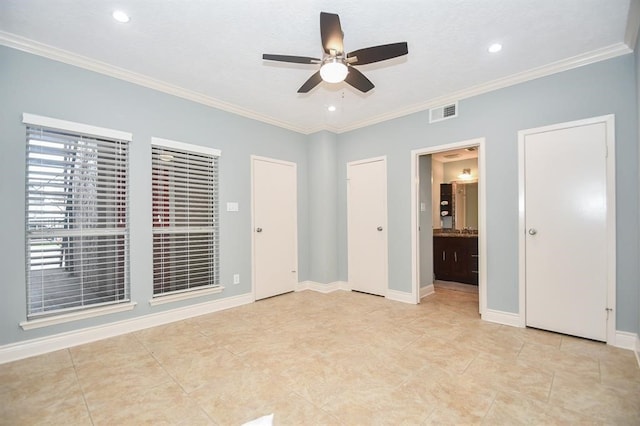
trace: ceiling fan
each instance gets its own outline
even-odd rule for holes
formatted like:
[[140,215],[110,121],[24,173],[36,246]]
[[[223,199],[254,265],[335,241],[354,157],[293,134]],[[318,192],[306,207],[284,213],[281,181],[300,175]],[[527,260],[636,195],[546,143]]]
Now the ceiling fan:
[[408,54],[407,42],[403,42],[374,46],[353,51],[345,54],[343,42],[344,33],[341,28],[339,16],[335,14],[320,12],[320,28],[322,44],[324,50],[323,59],[310,57],[270,54],[263,54],[263,60],[268,60],[304,64],[321,64],[320,69],[315,73],[298,89],[297,93],[307,93],[322,81],[333,83],[344,81],[360,91],[365,93],[374,88],[374,84],[358,70],[354,66],[363,65],[390,59]]

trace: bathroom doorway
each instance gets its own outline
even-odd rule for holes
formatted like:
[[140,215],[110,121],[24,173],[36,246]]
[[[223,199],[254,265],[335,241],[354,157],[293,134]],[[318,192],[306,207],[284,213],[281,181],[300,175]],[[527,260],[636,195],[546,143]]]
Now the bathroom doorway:
[[413,273],[416,302],[441,288],[459,291],[476,291],[478,295],[478,311],[482,314],[486,307],[486,274],[485,201],[484,162],[484,138],[460,142],[412,151],[413,180],[412,197],[412,213]]

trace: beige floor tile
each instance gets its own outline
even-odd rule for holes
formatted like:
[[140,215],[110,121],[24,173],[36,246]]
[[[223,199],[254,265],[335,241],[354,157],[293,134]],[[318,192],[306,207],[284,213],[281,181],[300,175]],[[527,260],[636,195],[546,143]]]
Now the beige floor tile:
[[153,355],[166,372],[181,386],[184,391],[188,393],[203,385],[207,384],[210,380],[214,380],[227,371],[242,368],[244,363],[239,357],[222,348],[200,348],[196,349],[187,347],[181,352],[160,352]]
[[514,328],[479,320],[477,295],[440,289],[416,307],[364,294],[341,291],[327,294],[305,291],[264,300],[255,303],[0,366],[0,424],[204,424],[236,425],[273,412],[275,424],[382,425],[413,424],[637,424],[640,413],[640,370],[632,352],[539,330]]
[[468,348],[465,344],[439,340],[434,338],[429,338],[423,337],[412,343],[404,349],[408,351],[413,351],[427,361],[449,371],[456,373],[461,373],[468,367],[471,362],[479,353],[475,350]]
[[587,356],[563,350],[545,345],[541,345],[530,343],[525,343],[520,352],[518,359],[559,374],[572,374],[591,378],[597,381],[600,381],[599,364],[597,359]]
[[600,425],[602,422],[591,417],[559,407],[550,406],[544,402],[533,399],[529,399],[521,394],[505,393],[500,392],[496,397],[489,411],[482,421],[483,425],[557,425],[561,424],[574,425]]
[[0,393],[13,389],[20,388],[23,380],[34,377],[38,378],[42,374],[49,374],[61,370],[72,368],[73,364],[68,350],[62,350],[4,364],[0,364]]
[[572,375],[556,375],[553,382],[549,401],[551,405],[562,407],[608,423],[617,424],[637,424],[640,417],[640,398],[638,394],[628,394],[615,388],[600,384],[596,381],[590,381],[583,377]]
[[262,416],[271,412],[267,411],[278,401],[287,396],[291,391],[285,388],[279,378],[267,374],[259,373],[247,366],[233,370],[229,370],[190,393],[189,395],[208,415],[213,421],[220,425],[233,424],[239,424]]
[[92,424],[89,415],[73,366],[61,369],[55,367],[50,371],[44,371],[40,370],[38,374],[28,374],[19,379],[12,379],[13,385],[5,387],[0,394],[0,424],[14,425],[27,424]]
[[133,333],[123,335],[102,340],[74,347],[69,349],[74,365],[79,366],[89,363],[93,364],[98,363],[105,365],[109,365],[134,362],[139,359],[143,359],[149,357],[149,352],[140,342]]
[[95,425],[158,424],[207,424],[211,425],[215,424],[197,404],[176,384],[171,381],[154,387],[113,397],[91,408],[92,419]]
[[493,358],[480,355],[472,361],[461,377],[473,380],[477,384],[491,388],[498,389],[502,391],[519,393],[531,398],[546,402],[548,399],[553,379],[553,374],[546,370],[538,369],[526,363],[497,362]]
[[335,425],[341,423],[338,419],[327,412],[316,406],[294,392],[292,392],[285,397],[264,406],[264,412],[274,413],[273,424],[277,426],[282,425],[327,425],[325,426]]
[[398,425],[419,424],[433,411],[433,406],[425,405],[425,401],[415,393],[403,388],[396,388],[388,386],[376,386],[378,387],[359,388],[339,395],[331,399],[321,408],[341,420],[342,424],[353,425]]
[[146,358],[129,359],[104,365],[101,361],[87,362],[76,367],[77,377],[90,410],[94,407],[102,404],[115,396],[126,395],[143,392],[150,388],[172,381],[171,375],[149,354]]

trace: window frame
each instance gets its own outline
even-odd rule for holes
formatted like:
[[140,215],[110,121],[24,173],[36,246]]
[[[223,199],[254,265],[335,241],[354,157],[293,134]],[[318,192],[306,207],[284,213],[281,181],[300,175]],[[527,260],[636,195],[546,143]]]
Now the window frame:
[[[130,265],[130,252],[129,248],[130,234],[129,218],[130,206],[130,156],[129,151],[132,140],[132,133],[31,114],[24,112],[22,121],[25,125],[27,154],[25,158],[25,277],[26,321],[19,323],[24,330],[85,318],[133,309],[135,303],[131,302]],[[114,194],[125,194],[116,195],[118,202],[124,202],[124,216],[120,206],[108,208],[107,212],[115,213],[120,221],[124,218],[123,226],[111,224],[103,228],[97,227],[91,234],[107,236],[112,235],[122,237],[122,287],[122,297],[116,300],[105,302],[91,303],[90,299],[84,299],[80,296],[80,305],[54,309],[44,309],[33,312],[30,307],[32,286],[30,274],[34,264],[31,260],[32,242],[48,234],[42,232],[38,233],[33,230],[34,220],[29,213],[31,208],[39,205],[30,203],[29,196],[34,194],[30,189],[31,182],[30,167],[38,168],[28,154],[32,146],[39,146],[31,140],[32,131],[40,129],[47,136],[63,133],[69,134],[80,141],[84,138],[95,141],[95,158],[101,158],[100,149],[109,148],[109,142],[114,141],[114,150],[121,144],[126,144],[126,152],[121,158],[118,154],[118,160],[123,159],[125,163],[118,164],[113,177],[107,180],[108,189],[116,188]],[[57,229],[52,231],[52,235],[70,234],[66,238],[70,238],[77,230],[73,227],[67,232]],[[51,189],[44,192],[44,197],[55,197]],[[120,170],[124,170],[124,176],[117,177]],[[97,165],[96,161],[95,174],[101,170]],[[97,214],[105,210],[96,209]],[[53,142],[54,149],[60,149],[54,146],[58,142]],[[41,270],[45,269],[43,265],[39,264]],[[81,283],[80,292],[85,287]],[[63,166],[65,175],[67,166]],[[46,140],[39,143],[46,145]],[[67,136],[62,135],[62,141]],[[69,213],[62,213],[63,217]],[[81,167],[82,171],[88,170]]]
[[[153,237],[152,247],[155,252],[155,239],[157,235],[167,235],[169,231],[162,232],[163,227],[157,226],[157,222],[154,216],[157,212],[156,187],[154,180],[156,169],[154,162],[154,149],[165,150],[183,155],[192,155],[209,157],[212,162],[211,166],[213,171],[210,175],[215,178],[214,191],[211,195],[214,206],[213,226],[209,227],[213,235],[213,241],[219,248],[220,232],[220,211],[219,188],[219,159],[221,155],[221,150],[213,148],[156,137],[151,137],[151,144],[152,212],[152,233]],[[208,294],[214,294],[222,292],[225,288],[221,285],[220,272],[220,254],[218,250],[211,266],[214,270],[214,282],[206,285],[199,285],[182,289],[156,292],[156,255],[153,256],[153,281],[152,297],[148,303],[153,306],[180,300],[198,297]],[[167,214],[172,217],[170,210]],[[176,226],[172,230],[176,232]],[[185,225],[185,229],[190,227]]]

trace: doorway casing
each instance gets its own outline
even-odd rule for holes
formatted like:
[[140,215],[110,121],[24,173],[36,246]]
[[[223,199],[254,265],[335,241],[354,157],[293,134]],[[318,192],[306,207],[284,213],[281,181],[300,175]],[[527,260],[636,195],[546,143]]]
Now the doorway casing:
[[412,273],[412,296],[416,304],[420,303],[420,261],[418,208],[419,202],[419,156],[476,146],[478,150],[478,252],[479,258],[478,265],[479,279],[478,283],[479,301],[479,312],[482,316],[486,312],[487,306],[486,277],[486,267],[487,263],[486,254],[486,189],[485,166],[485,137],[413,150],[411,150],[411,229]]

